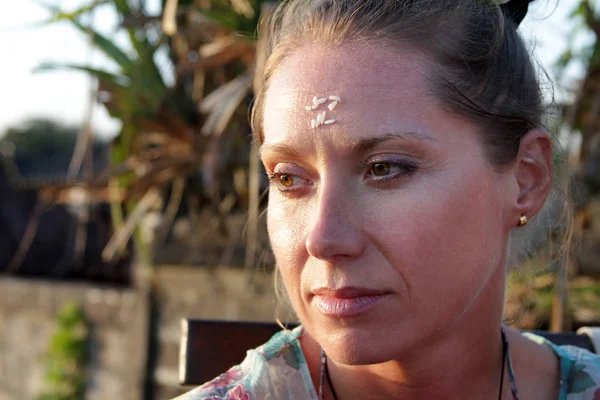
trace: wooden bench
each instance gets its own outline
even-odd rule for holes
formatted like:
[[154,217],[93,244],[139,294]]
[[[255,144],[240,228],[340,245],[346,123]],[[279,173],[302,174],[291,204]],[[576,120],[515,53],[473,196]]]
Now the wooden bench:
[[[180,354],[179,376],[181,385],[198,385],[210,380],[227,370],[232,366],[238,364],[245,358],[247,350],[252,349],[266,342],[272,335],[281,330],[277,324],[273,323],[187,319],[183,319]],[[574,345],[600,354],[600,328],[582,328],[577,333],[554,333],[543,331],[534,331],[533,333],[544,337],[558,345]],[[296,325],[288,325],[289,330]]]

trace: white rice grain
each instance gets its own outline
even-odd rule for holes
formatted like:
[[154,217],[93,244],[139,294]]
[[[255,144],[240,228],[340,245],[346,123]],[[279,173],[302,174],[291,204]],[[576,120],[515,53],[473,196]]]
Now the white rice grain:
[[323,124],[325,120],[326,112],[324,111],[318,115],[317,120],[320,123],[318,124]]
[[317,120],[313,119],[311,121],[311,127],[312,129],[316,128],[316,121]]
[[312,106],[305,106],[305,110],[309,111],[312,110]]
[[335,101],[333,102],[328,105],[328,109],[331,111],[333,111],[337,105],[338,103],[338,101]]
[[333,95],[328,97],[330,101],[331,100],[338,102],[341,102],[341,98],[339,96],[335,96]]
[[324,124],[328,125],[331,124],[335,123],[337,121],[334,119],[331,119],[324,121]]
[[324,104],[327,100],[327,98],[319,98],[321,99],[317,99],[314,103],[314,104],[319,105]]
[[314,110],[316,110],[318,107],[318,105],[314,104],[316,105],[312,105],[311,109]]

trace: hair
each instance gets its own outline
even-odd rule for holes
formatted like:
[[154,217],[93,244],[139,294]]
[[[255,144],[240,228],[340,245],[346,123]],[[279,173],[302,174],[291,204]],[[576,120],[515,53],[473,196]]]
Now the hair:
[[[262,144],[265,95],[274,72],[290,54],[307,43],[328,45],[336,47],[360,42],[389,47],[402,46],[422,53],[431,67],[427,75],[429,89],[444,106],[480,126],[480,136],[490,163],[497,167],[509,166],[517,157],[522,139],[529,130],[542,127],[545,110],[542,91],[531,56],[517,29],[526,12],[529,0],[513,0],[501,6],[490,0],[287,0],[260,23],[261,46],[259,60],[265,64],[258,68],[255,80],[255,101],[252,113],[251,123],[256,140]],[[567,228],[561,249],[567,249],[571,231]],[[555,221],[545,231],[565,225],[564,221]],[[569,196],[562,196],[564,204]],[[567,220],[571,218],[567,208]]]

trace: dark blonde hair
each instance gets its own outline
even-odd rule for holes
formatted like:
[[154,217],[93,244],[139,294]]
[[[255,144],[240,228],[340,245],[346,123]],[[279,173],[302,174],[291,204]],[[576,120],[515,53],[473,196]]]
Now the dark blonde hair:
[[[309,43],[339,46],[355,42],[362,42],[389,47],[400,46],[421,52],[431,67],[428,76],[429,89],[444,106],[477,124],[489,163],[498,167],[509,165],[517,156],[523,136],[531,130],[543,126],[544,110],[542,91],[532,59],[517,29],[530,0],[513,0],[507,5],[500,6],[492,0],[286,0],[261,21],[259,32],[261,38],[258,69],[255,81],[255,101],[252,113],[252,127],[256,140],[262,144],[265,94],[274,73],[287,57],[300,47]],[[566,187],[558,178],[554,183],[565,205],[562,221],[546,226],[547,230],[566,227],[566,233],[560,235],[561,249],[568,250],[570,234],[570,210]],[[525,253],[531,251],[525,244]]]

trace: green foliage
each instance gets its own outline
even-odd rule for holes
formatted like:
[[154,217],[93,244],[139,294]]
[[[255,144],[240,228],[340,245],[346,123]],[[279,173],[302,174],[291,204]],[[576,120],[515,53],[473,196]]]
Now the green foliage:
[[578,286],[574,286],[571,290],[573,297],[573,301],[574,305],[584,309],[593,310],[598,310],[598,304],[600,304],[600,280],[589,279],[589,280]]
[[100,6],[106,4],[110,3],[111,0],[95,0],[94,2],[80,8],[72,12],[64,12],[57,8],[47,5],[48,8],[55,10],[55,14],[53,18],[46,22],[50,23],[65,19],[77,18],[82,15],[86,14]]
[[57,322],[58,328],[51,339],[48,352],[45,358],[46,370],[45,379],[48,389],[37,397],[37,400],[79,400],[84,398],[86,379],[85,364],[87,360],[87,351],[89,336],[89,330],[81,307],[74,303],[67,303],[57,316]]
[[8,128],[0,139],[0,144],[10,143],[15,146],[15,150],[19,153],[33,156],[54,155],[66,152],[70,154],[73,150],[77,139],[78,128],[64,125],[54,121],[46,119],[32,119],[21,124],[20,126]]
[[[168,94],[168,88],[160,72],[154,57],[156,51],[163,43],[163,35],[159,34],[157,39],[151,43],[143,27],[136,27],[123,24],[119,29],[126,32],[129,40],[127,46],[121,47],[113,40],[81,22],[83,17],[92,12],[99,6],[110,6],[123,21],[127,17],[144,15],[142,1],[136,7],[126,0],[104,0],[102,1],[90,1],[78,9],[70,12],[63,11],[60,7],[46,6],[53,15],[46,23],[68,22],[83,34],[88,36],[94,47],[105,55],[117,67],[117,71],[100,69],[85,65],[46,62],[38,66],[36,72],[46,72],[54,70],[72,70],[84,72],[96,78],[98,83],[99,101],[103,104],[110,115],[122,122],[122,130],[112,144],[111,148],[110,161],[112,165],[123,165],[132,155],[135,140],[143,133],[145,125],[157,126],[156,121],[161,112]],[[115,177],[114,184],[121,189],[131,186],[133,180],[131,174]],[[113,222],[117,223],[122,219],[117,217],[121,205],[114,200],[111,205],[113,216]],[[114,225],[117,230],[120,225]],[[138,242],[136,247],[142,246]]]
[[573,58],[574,57],[572,48],[568,48],[559,58],[557,61],[557,66],[561,69],[562,69],[566,68]]
[[212,1],[209,8],[201,9],[200,12],[207,17],[232,31],[240,32],[244,34],[254,35],[259,21],[261,7],[265,0],[252,0],[248,1],[248,4],[254,12],[244,15],[244,13],[234,9],[231,5],[230,1],[221,1]]
[[562,79],[567,68],[572,62],[580,62],[587,68],[594,65],[598,65],[600,55],[597,50],[597,45],[596,41],[582,48],[578,48],[577,44],[581,42],[582,34],[591,31],[592,27],[588,25],[590,18],[595,19],[594,15],[588,15],[587,3],[591,8],[594,3],[587,0],[579,0],[569,15],[569,19],[575,24],[571,30],[568,39],[569,43],[567,48],[564,52],[558,59],[555,64],[555,69],[559,79]]
[[136,51],[133,55],[116,44],[113,40],[79,21],[82,16],[91,12],[100,4],[112,6],[120,16],[134,15],[140,11],[132,9],[125,0],[111,0],[96,4],[92,2],[72,12],[65,12],[56,7],[48,6],[53,15],[46,23],[54,23],[64,21],[68,22],[83,34],[89,36],[95,48],[99,50],[119,68],[117,72],[96,69],[89,66],[57,63],[43,63],[35,71],[42,72],[60,69],[78,70],[89,74],[97,78],[100,92],[104,92],[110,95],[110,100],[104,103],[111,116],[119,119],[125,124],[136,124],[140,118],[149,117],[156,114],[167,93],[167,87],[154,60],[153,56],[160,43],[160,39],[155,43],[150,43],[145,35],[138,35],[135,27],[124,28],[128,35],[130,47]]
[[[22,122],[5,130],[0,137],[0,148],[4,155],[11,156],[12,161],[2,159],[3,163],[8,163],[13,172],[28,178],[34,177],[51,177],[66,176],[69,164],[75,149],[79,127],[63,124],[53,120],[38,118]],[[100,141],[93,141],[92,146],[92,153],[95,158],[103,157],[106,145]]]
[[[246,111],[250,95],[255,53],[255,34],[261,8],[265,0],[209,0],[205,1],[179,0],[177,13],[170,22],[178,28],[165,34],[160,27],[171,16],[148,15],[142,1],[118,0],[89,0],[79,9],[66,11],[58,7],[48,7],[52,14],[47,23],[67,22],[88,38],[93,46],[111,60],[115,68],[103,69],[84,64],[44,63],[36,69],[41,72],[62,69],[81,71],[97,79],[98,99],[111,116],[122,121],[122,130],[111,143],[110,160],[111,211],[114,225],[115,250],[103,253],[103,258],[108,261],[123,253],[131,236],[129,227],[137,224],[141,218],[134,213],[141,199],[152,189],[163,190],[176,179],[196,174],[199,168],[203,168],[203,192],[219,194],[207,196],[215,207],[221,200],[218,182],[227,181],[241,157],[231,150],[236,142],[247,144],[245,136],[249,131]],[[116,33],[125,35],[129,43],[120,43],[86,23],[86,19],[98,5],[113,10],[121,20]],[[133,236],[135,251],[145,259],[148,247],[137,230]],[[207,152],[220,152],[219,156],[205,157]]]

